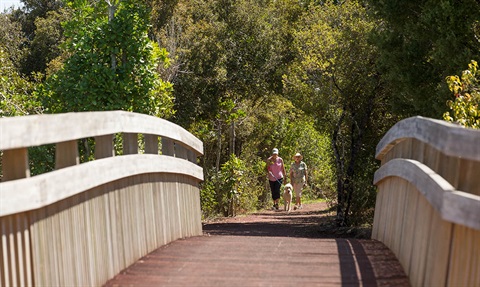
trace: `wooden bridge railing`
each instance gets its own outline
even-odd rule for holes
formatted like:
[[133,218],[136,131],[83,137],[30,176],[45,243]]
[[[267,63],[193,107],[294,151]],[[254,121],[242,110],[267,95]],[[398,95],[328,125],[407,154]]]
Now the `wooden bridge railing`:
[[[117,111],[30,116],[0,119],[0,149],[2,153],[2,180],[0,187],[0,286],[99,286],[151,251],[178,238],[202,235],[200,203],[198,183],[203,180],[203,169],[196,164],[196,160],[203,152],[203,143],[180,127],[165,120],[140,114]],[[28,147],[55,143],[56,171],[30,177]],[[78,139],[93,138],[95,142],[94,148],[95,160],[79,164]],[[115,157],[114,136],[123,134],[123,155]],[[143,139],[144,153],[139,153],[139,134],[143,134]]]
[[480,131],[467,129],[441,121],[418,117],[414,117],[399,122],[386,134],[377,147],[376,159],[381,160],[381,166],[375,174],[374,182],[378,188],[372,237],[385,243],[396,255],[410,279],[412,286],[480,286]]

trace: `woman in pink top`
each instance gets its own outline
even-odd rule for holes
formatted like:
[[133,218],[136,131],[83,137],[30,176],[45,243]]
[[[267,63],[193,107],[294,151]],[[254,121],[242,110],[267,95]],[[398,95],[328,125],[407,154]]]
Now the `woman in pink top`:
[[286,175],[283,159],[278,156],[279,153],[277,148],[273,148],[272,154],[267,160],[267,168],[268,174],[267,174],[269,181],[273,201],[274,201],[273,209],[279,210],[278,204],[280,197],[280,189],[283,179],[284,175]]

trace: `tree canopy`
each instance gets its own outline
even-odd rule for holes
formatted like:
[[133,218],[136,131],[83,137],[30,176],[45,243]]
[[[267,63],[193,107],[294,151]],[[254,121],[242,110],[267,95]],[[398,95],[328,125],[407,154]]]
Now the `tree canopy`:
[[387,96],[382,87],[383,83],[375,64],[378,54],[374,45],[368,41],[370,35],[379,24],[370,18],[365,8],[356,1],[347,1],[340,5],[331,2],[324,5],[311,7],[301,20],[299,27],[294,35],[294,44],[298,51],[298,60],[293,62],[290,72],[284,76],[284,86],[294,103],[309,111],[317,117],[317,125],[326,130],[332,137],[332,146],[336,166],[337,186],[337,208],[338,220],[341,225],[349,225],[350,208],[356,208],[353,200],[358,199],[372,203],[375,197],[374,189],[361,185],[371,174],[360,174],[361,170],[372,170],[376,166],[371,162],[362,160],[372,153],[388,121],[376,121],[376,117],[386,111],[385,101]]
[[384,0],[380,1],[368,0],[369,4],[375,9],[371,12],[381,20],[381,29],[377,30],[375,36],[375,42],[380,51],[378,64],[386,81],[391,87],[393,96],[391,103],[396,112],[406,116],[421,115],[438,118],[445,112],[445,103],[449,97],[449,90],[444,80],[447,76],[452,75],[471,61],[480,58],[480,43],[477,31],[480,19],[480,3],[475,0],[456,1],[448,0],[430,0],[426,1],[404,0]]
[[65,32],[67,52],[71,55],[65,62],[63,67],[46,81],[43,92],[46,96],[45,104],[51,112],[105,110],[126,110],[160,116],[170,116],[172,112],[170,93],[172,88],[170,84],[161,80],[155,71],[159,61],[166,58],[167,52],[161,49],[147,38],[148,26],[148,8],[137,1],[122,0],[115,3],[98,2],[94,5],[84,1],[74,1],[68,2],[68,6],[73,12],[73,18],[65,24]]

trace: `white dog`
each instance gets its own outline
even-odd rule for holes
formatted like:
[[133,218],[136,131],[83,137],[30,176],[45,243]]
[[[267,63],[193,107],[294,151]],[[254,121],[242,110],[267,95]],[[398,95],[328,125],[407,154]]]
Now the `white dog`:
[[293,196],[293,186],[289,183],[287,183],[284,187],[283,197],[284,201],[284,206],[285,206],[284,210],[289,212],[291,209],[291,204]]

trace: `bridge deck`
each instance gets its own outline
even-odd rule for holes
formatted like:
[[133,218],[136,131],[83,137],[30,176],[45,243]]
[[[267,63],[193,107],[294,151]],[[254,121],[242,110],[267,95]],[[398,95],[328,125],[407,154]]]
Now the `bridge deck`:
[[393,253],[380,242],[372,240],[345,238],[327,238],[318,232],[318,222],[325,218],[324,212],[311,205],[302,210],[289,213],[269,211],[251,216],[234,218],[221,223],[207,224],[203,227],[205,235],[176,241],[149,254],[110,280],[105,286],[296,286],[409,286],[408,280]]

